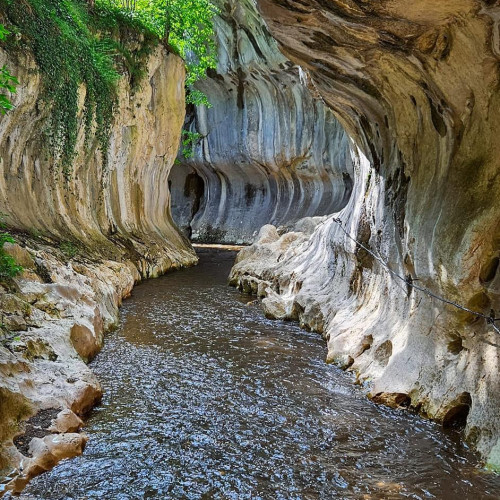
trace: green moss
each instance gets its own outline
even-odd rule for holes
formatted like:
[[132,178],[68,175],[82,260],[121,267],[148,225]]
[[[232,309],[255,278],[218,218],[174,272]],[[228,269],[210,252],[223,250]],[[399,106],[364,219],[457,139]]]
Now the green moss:
[[[159,40],[150,30],[111,7],[98,7],[90,14],[86,0],[0,0],[0,11],[9,30],[19,36],[10,38],[10,46],[27,49],[33,54],[43,79],[43,101],[50,106],[50,120],[47,132],[52,157],[66,178],[70,178],[80,124],[84,125],[87,146],[95,139],[104,159],[108,149],[111,125],[117,100],[117,82],[123,69],[129,72],[131,81],[137,83],[141,75],[141,64],[145,55]],[[128,38],[139,42],[133,44],[133,50],[120,43],[120,36],[125,31],[135,35]],[[79,123],[79,98],[82,88],[85,92],[82,123]]]
[[74,258],[78,253],[78,249],[72,242],[66,241],[64,241],[60,243],[59,247],[60,249],[67,258],[70,259]]

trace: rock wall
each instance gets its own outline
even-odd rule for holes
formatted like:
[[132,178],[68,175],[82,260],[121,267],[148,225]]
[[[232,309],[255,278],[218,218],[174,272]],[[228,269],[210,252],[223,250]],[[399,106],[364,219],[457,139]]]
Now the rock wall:
[[180,164],[174,167],[170,178],[174,219],[194,241],[237,243],[251,242],[263,224],[270,223],[281,225],[305,216],[322,215],[341,209],[348,199],[352,188],[352,170],[349,153],[349,141],[343,129],[331,112],[308,86],[306,75],[280,53],[251,0],[237,1],[218,2],[222,10],[216,24],[219,59],[217,71],[210,73],[209,78],[196,85],[204,92],[213,106],[209,109],[203,106],[190,110],[185,128],[202,135],[193,148],[193,156],[188,159],[179,158]]
[[[255,245],[242,253],[232,275],[232,283],[266,296],[264,303],[269,316],[297,318],[303,326],[322,332],[328,341],[328,359],[354,370],[376,400],[392,405],[410,405],[424,415],[450,425],[464,426],[466,439],[494,466],[500,466],[500,336],[484,318],[462,311],[418,291],[407,284],[415,283],[437,294],[487,316],[499,317],[500,303],[498,199],[495,194],[500,187],[498,130],[499,76],[498,20],[500,12],[495,2],[470,0],[434,2],[423,0],[404,2],[258,0],[259,8],[286,56],[308,70],[319,92],[355,140],[355,188],[347,206],[336,215],[348,233],[375,254],[376,258],[346,236],[331,216],[314,228],[314,220],[281,237],[271,226],[264,229]],[[405,279],[405,283],[388,271],[383,262]]]
[[[6,222],[16,230],[53,240],[55,244],[68,241],[94,254],[118,260],[126,257],[137,264],[143,276],[155,276],[174,265],[193,260],[194,254],[171,220],[168,175],[177,153],[181,130],[185,115],[184,92],[184,64],[177,56],[167,53],[164,48],[158,47],[148,60],[144,78],[139,88],[133,91],[126,76],[119,81],[118,103],[106,165],[96,144],[85,145],[84,127],[81,123],[78,137],[77,156],[74,160],[71,179],[67,181],[53,162],[44,133],[50,109],[41,103],[42,81],[30,54],[16,54],[19,59],[14,67],[13,55],[0,51],[0,65],[6,63],[22,84],[12,100],[16,107],[0,120],[0,211],[7,214]],[[83,107],[85,89],[79,93]]]
[[[0,285],[0,309],[2,317],[0,336],[0,477],[0,497],[5,490],[20,491],[31,477],[53,467],[59,460],[81,454],[87,437],[80,432],[81,418],[101,397],[101,386],[86,364],[100,349],[105,331],[117,324],[119,306],[138,280],[195,263],[197,258],[189,243],[178,231],[172,221],[169,205],[168,176],[177,152],[185,112],[184,89],[184,63],[159,46],[148,59],[146,73],[140,89],[132,92],[125,74],[119,83],[118,107],[111,133],[111,144],[105,164],[95,144],[85,145],[82,125],[71,179],[67,182],[50,160],[43,132],[49,110],[40,102],[41,80],[29,55],[20,55],[16,66],[13,56],[0,52],[0,65],[8,59],[9,69],[22,81],[14,100],[16,108],[0,120],[0,209],[21,245],[6,245],[6,249],[25,269],[22,275]],[[85,89],[81,88],[82,104]]]

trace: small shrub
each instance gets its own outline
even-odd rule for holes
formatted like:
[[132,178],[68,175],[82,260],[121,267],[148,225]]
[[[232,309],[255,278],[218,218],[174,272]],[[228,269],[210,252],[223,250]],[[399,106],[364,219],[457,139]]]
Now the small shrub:
[[182,156],[187,159],[193,157],[194,153],[193,148],[198,142],[202,136],[200,133],[183,130],[182,135]]
[[11,278],[16,276],[23,271],[22,266],[18,265],[13,257],[6,253],[2,246],[7,242],[15,244],[15,240],[7,233],[3,232],[0,235],[0,246],[2,247],[0,250],[0,278]]
[[70,259],[74,258],[77,255],[78,251],[77,247],[72,243],[68,241],[65,241],[60,243],[59,248],[66,257]]
[[[8,232],[4,231],[0,231],[0,279],[12,278],[16,276],[23,271],[22,266],[18,265],[13,257],[5,252],[4,247],[3,249],[5,243],[15,243],[14,239]],[[0,229],[5,229],[5,214],[0,213]]]

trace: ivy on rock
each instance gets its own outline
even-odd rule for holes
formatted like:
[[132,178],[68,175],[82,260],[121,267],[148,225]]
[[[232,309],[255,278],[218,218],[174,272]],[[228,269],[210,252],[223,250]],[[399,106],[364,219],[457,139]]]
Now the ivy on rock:
[[[12,75],[6,65],[0,68],[0,91],[6,91],[11,94],[16,93],[16,87],[19,83],[16,77]],[[0,93],[0,114],[4,114],[8,111],[15,107],[5,93]],[[0,24],[0,41],[5,40],[10,33],[4,26]]]
[[[113,115],[117,102],[117,82],[123,73],[128,73],[132,87],[140,83],[146,57],[162,39],[185,60],[188,69],[187,86],[191,89],[194,82],[205,75],[207,68],[215,67],[215,43],[213,35],[213,17],[218,10],[207,0],[139,0],[133,1],[111,0],[0,0],[0,14],[8,29],[16,35],[8,40],[10,50],[28,50],[34,57],[42,77],[43,87],[42,99],[50,109],[47,132],[50,155],[66,179],[70,178],[78,140],[78,132],[84,125],[86,146],[95,142],[106,161]],[[196,93],[193,89],[190,99],[207,105],[205,96]],[[5,82],[14,90],[15,80]],[[82,95],[84,99],[83,109],[79,109]],[[11,75],[3,68],[5,79]],[[10,102],[4,95],[7,108]]]

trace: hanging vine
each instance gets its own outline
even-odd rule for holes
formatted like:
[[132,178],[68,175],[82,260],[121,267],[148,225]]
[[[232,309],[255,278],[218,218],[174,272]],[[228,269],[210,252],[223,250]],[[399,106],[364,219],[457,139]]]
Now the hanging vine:
[[[144,44],[158,43],[158,37],[139,21],[131,20],[115,9],[98,7],[90,11],[87,2],[79,0],[0,0],[0,10],[9,23],[9,29],[18,34],[17,48],[27,48],[33,55],[42,76],[43,86],[42,101],[50,108],[49,123],[46,131],[51,154],[67,180],[71,177],[73,161],[75,157],[79,126],[79,114],[82,110],[86,145],[95,139],[104,159],[107,155],[113,114],[116,103],[116,84],[120,76],[118,69],[118,59],[122,60],[135,76],[139,73],[136,55],[126,49],[114,35],[122,28],[141,33]],[[79,109],[80,92],[85,92],[83,110]]]

